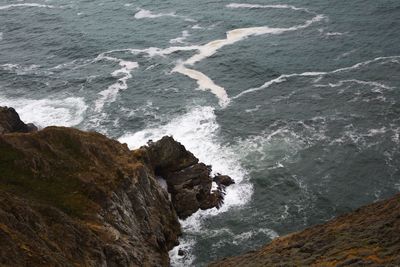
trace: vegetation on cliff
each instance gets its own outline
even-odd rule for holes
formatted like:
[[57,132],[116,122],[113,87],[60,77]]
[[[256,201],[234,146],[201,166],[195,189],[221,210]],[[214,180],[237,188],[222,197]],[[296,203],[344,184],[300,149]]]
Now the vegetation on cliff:
[[[39,131],[23,123],[16,112],[9,108],[1,108],[0,113],[0,184],[0,266],[169,266],[168,251],[177,244],[181,230],[176,210],[181,217],[186,217],[201,208],[211,208],[220,205],[220,200],[212,202],[218,192],[210,192],[212,180],[208,166],[198,163],[198,159],[172,138],[168,137],[134,151],[129,150],[127,146],[98,133],[81,131],[73,128],[49,127]],[[179,188],[174,189],[171,203],[169,193],[158,184],[156,175],[170,175],[169,179],[173,177],[180,172],[182,182]],[[196,201],[176,209],[180,205],[175,195],[183,196],[182,202],[188,197],[195,197]],[[195,171],[189,171],[190,175],[181,175],[196,166]],[[201,206],[202,201],[208,201],[208,207]],[[167,178],[168,189],[172,188]]]
[[400,194],[393,198],[366,206],[348,214],[341,216],[321,225],[314,226],[303,231],[278,238],[259,250],[250,252],[242,255],[224,259],[210,265],[210,267],[249,266],[253,267],[262,266],[400,266]]

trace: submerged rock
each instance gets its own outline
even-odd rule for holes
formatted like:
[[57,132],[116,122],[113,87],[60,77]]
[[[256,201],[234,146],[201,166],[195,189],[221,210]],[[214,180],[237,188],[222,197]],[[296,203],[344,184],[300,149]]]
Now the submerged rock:
[[22,122],[17,112],[12,108],[4,107],[0,107],[0,134],[10,133],[17,132],[25,133],[37,131],[37,127],[33,124],[32,123],[26,124]]

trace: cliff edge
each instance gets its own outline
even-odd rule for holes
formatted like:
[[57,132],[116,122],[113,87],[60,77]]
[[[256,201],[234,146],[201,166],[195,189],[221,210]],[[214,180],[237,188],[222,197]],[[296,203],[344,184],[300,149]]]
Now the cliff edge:
[[[169,266],[168,251],[177,245],[181,230],[178,217],[185,218],[199,209],[218,207],[222,202],[223,191],[210,192],[211,184],[210,167],[198,162],[197,158],[171,137],[167,137],[136,150],[129,150],[127,146],[98,133],[62,127],[48,127],[39,131],[34,126],[23,123],[13,108],[0,108],[0,266]],[[164,179],[158,176],[166,177],[167,189],[160,186],[159,180]],[[187,199],[193,200],[186,204]]]

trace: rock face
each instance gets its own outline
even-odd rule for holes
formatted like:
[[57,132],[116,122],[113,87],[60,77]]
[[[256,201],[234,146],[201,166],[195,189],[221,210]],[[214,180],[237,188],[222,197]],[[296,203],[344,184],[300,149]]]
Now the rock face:
[[224,259],[209,265],[222,267],[235,266],[249,266],[253,267],[260,266],[400,266],[400,194],[393,198],[366,206],[346,215],[339,217],[324,224],[315,226],[300,232],[276,239],[261,249],[239,256]]
[[71,128],[50,127],[40,131],[28,134],[10,134],[0,135],[0,193],[1,197],[0,210],[0,265],[15,266],[68,266],[72,265],[95,266],[169,266],[168,251],[177,244],[177,240],[181,232],[176,213],[168,198],[167,192],[159,186],[155,179],[153,170],[137,157],[135,151],[130,151],[127,147],[100,134],[82,132]]
[[4,107],[0,107],[0,134],[2,134],[16,132],[26,133],[35,131],[38,129],[32,124],[26,124],[20,120],[20,118],[17,112],[12,108]]
[[214,207],[218,208],[222,205],[224,193],[221,189],[211,190],[213,180],[210,175],[211,171],[211,167],[199,162],[199,161],[193,154],[186,150],[184,146],[177,142],[171,137],[166,136],[157,142],[149,142],[148,147],[142,148],[148,151],[150,163],[155,171],[155,174],[162,177],[166,180],[168,186],[168,190],[171,194],[172,202],[179,218],[184,219],[200,209],[209,209]]
[[[177,245],[181,230],[177,214],[183,219],[200,208],[204,209],[218,206],[222,195],[218,192],[210,192],[211,186],[210,167],[198,162],[197,158],[169,136],[159,141],[132,151],[125,145],[94,132],[83,132],[76,129],[60,127],[49,127],[39,131],[30,128],[20,120],[18,114],[12,108],[0,108],[0,266],[169,266],[168,251]],[[163,176],[167,181],[172,198],[172,204],[168,192],[157,183],[157,176]]]

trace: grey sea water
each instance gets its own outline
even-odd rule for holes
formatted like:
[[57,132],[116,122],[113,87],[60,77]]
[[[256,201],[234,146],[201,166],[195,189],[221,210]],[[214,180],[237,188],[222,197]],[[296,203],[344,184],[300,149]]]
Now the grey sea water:
[[211,261],[257,248],[274,238],[319,223],[368,203],[391,196],[400,190],[400,120],[400,2],[396,0],[379,0],[325,1],[321,0],[253,1],[216,1],[42,0],[22,1],[0,0],[0,105],[14,106],[25,121],[44,127],[48,125],[62,125],[98,131],[127,143],[134,148],[167,134],[172,135],[205,162],[214,166],[214,171],[231,175],[238,183],[228,189],[224,207],[220,210],[200,211],[182,223],[185,232],[179,248],[186,250],[186,256],[177,256],[178,247],[171,252],[172,266],[202,266]]

